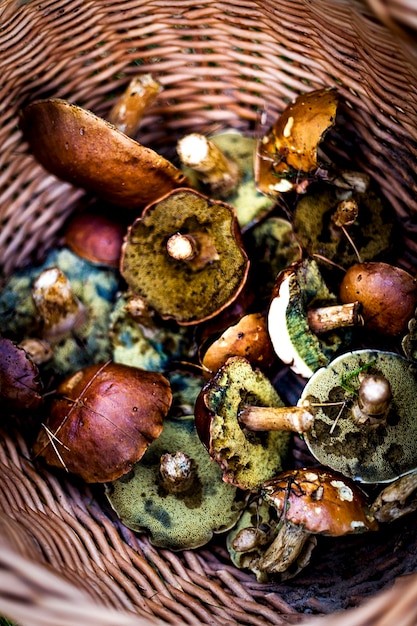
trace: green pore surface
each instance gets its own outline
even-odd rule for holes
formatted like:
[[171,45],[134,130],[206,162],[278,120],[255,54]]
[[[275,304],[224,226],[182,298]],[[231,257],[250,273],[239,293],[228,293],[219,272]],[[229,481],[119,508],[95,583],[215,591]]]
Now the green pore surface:
[[[205,544],[212,538],[213,534],[227,531],[237,522],[244,504],[244,498],[234,486],[223,482],[220,467],[210,459],[196,432],[193,417],[186,417],[176,421],[166,421],[161,436],[151,444],[141,461],[135,465],[132,472],[107,486],[107,498],[124,524],[135,531],[148,533],[151,543],[157,546],[177,550],[196,548]],[[169,493],[162,483],[159,470],[161,455],[167,453],[174,454],[179,451],[185,452],[192,460],[196,474],[192,487],[182,494]]]
[[[142,296],[151,308],[164,318],[172,318],[181,323],[195,323],[213,315],[231,301],[239,291],[247,272],[247,257],[236,241],[235,234],[236,222],[232,209],[222,203],[214,203],[207,198],[190,190],[181,190],[156,203],[138,220],[132,226],[125,245],[122,273],[132,292]],[[168,238],[177,233],[189,235],[195,233],[209,237],[217,252],[219,259],[208,262],[202,269],[194,269],[185,261],[176,260],[169,256],[166,249]]]
[[281,431],[259,432],[250,431],[241,426],[238,419],[239,413],[246,405],[273,407],[285,406],[268,378],[258,370],[253,369],[246,359],[239,357],[232,357],[213,379],[206,397],[206,403],[213,415],[211,426],[211,454],[223,468],[225,479],[243,489],[256,492],[261,484],[282,470],[288,451],[290,437],[289,433]]

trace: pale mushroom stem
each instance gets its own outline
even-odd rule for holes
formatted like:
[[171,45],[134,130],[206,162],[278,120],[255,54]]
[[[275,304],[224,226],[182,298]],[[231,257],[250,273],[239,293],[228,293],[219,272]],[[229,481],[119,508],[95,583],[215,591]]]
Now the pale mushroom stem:
[[144,74],[131,80],[124,93],[120,96],[108,115],[108,121],[118,128],[122,132],[131,137],[135,135],[146,110],[156,98],[162,88],[161,84],[150,74]]
[[35,280],[32,291],[32,297],[35,305],[44,325],[43,333],[45,338],[51,340],[57,340],[70,333],[76,328],[84,324],[87,319],[87,309],[81,302],[74,293],[70,282],[64,273],[57,267],[52,267],[42,271]]
[[318,334],[345,327],[363,325],[363,319],[360,313],[361,307],[360,302],[353,302],[351,303],[341,304],[315,308],[308,310],[307,315],[309,325],[313,333]]
[[163,486],[170,493],[183,493],[189,490],[192,486],[196,476],[196,472],[191,458],[185,453],[179,451],[174,454],[168,453],[161,456],[160,465],[160,472]]
[[176,260],[186,262],[192,270],[199,270],[212,263],[220,258],[215,245],[210,236],[203,232],[196,232],[194,233],[175,233],[168,238],[166,246],[167,252],[170,257]]
[[238,164],[234,161],[226,157],[220,149],[213,142],[203,135],[198,133],[191,133],[180,140],[177,145],[177,153],[183,165],[187,166],[194,170],[202,183],[208,185],[212,191],[221,195],[227,195],[234,191],[239,182],[241,174]]
[[265,407],[253,406],[247,405],[239,414],[239,420],[247,429],[255,431],[286,431],[299,433],[308,431],[312,427],[314,420],[314,415],[302,407]]
[[257,568],[268,573],[277,573],[286,571],[301,553],[310,534],[301,526],[295,525],[288,522],[284,519],[277,535],[274,540],[257,563]]

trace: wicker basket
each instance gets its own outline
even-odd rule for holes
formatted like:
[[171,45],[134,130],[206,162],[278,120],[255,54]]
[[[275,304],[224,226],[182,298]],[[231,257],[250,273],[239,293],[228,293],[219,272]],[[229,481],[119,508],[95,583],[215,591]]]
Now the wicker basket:
[[[4,0],[0,2],[0,35],[1,95],[0,242],[4,275],[40,256],[55,242],[66,219],[84,200],[84,193],[46,173],[32,158],[18,128],[18,111],[25,103],[46,96],[64,97],[105,117],[112,99],[139,70],[156,74],[164,88],[144,119],[140,132],[141,143],[169,151],[183,131],[211,132],[228,126],[255,133],[259,111],[266,109],[272,117],[299,93],[326,86],[336,86],[341,95],[349,140],[342,140],[337,150],[372,175],[397,213],[404,241],[401,265],[414,268],[417,250],[417,98],[416,91],[417,63],[412,42],[417,28],[417,14],[413,0],[326,0],[251,0],[231,1],[157,0]],[[324,540],[310,567],[293,580],[280,584],[259,584],[250,574],[232,568],[220,541],[198,550],[176,553],[154,548],[147,539],[124,528],[85,485],[34,466],[22,437],[3,435],[0,450],[0,613],[24,626],[75,626],[81,622],[96,626],[149,626],[158,624],[261,625],[290,623],[368,626],[416,625],[417,619],[417,551],[414,514],[371,537],[355,536],[336,543]]]

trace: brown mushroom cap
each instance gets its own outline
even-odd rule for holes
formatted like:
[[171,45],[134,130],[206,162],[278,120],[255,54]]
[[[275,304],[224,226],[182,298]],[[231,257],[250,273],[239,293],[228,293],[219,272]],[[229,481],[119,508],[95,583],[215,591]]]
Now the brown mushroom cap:
[[355,263],[346,272],[340,286],[340,301],[343,303],[359,301],[361,305],[361,313],[367,328],[380,333],[391,335],[397,335],[405,330],[408,322],[413,316],[417,303],[417,279],[405,270],[383,262],[374,262]]
[[161,374],[117,363],[109,362],[89,366],[69,376],[59,386],[51,406],[49,417],[45,426],[40,432],[33,448],[34,454],[43,458],[49,465],[66,468],[70,472],[78,475],[87,482],[106,482],[114,480],[127,473],[142,456],[150,443],[160,435],[165,417],[171,405],[172,395],[169,383]]
[[108,122],[87,110],[61,99],[52,98],[36,101],[26,106],[21,113],[21,127],[35,157],[46,169],[59,178],[92,192],[114,204],[130,208],[143,207],[174,188],[187,183],[185,175],[169,161],[157,153],[132,139]]
[[0,405],[7,411],[16,412],[37,410],[43,404],[43,386],[39,371],[37,366],[26,351],[8,338],[0,337]]
[[66,226],[64,234],[64,242],[74,253],[91,262],[111,267],[119,267],[122,243],[125,230],[125,226],[121,223],[97,212],[91,212],[90,211],[75,214]]
[[262,494],[267,501],[272,503],[288,522],[303,526],[306,531],[313,533],[319,533],[331,536],[337,536],[377,529],[377,524],[368,509],[366,499],[363,493],[351,480],[340,474],[324,468],[302,468],[287,471],[264,483],[262,487]]

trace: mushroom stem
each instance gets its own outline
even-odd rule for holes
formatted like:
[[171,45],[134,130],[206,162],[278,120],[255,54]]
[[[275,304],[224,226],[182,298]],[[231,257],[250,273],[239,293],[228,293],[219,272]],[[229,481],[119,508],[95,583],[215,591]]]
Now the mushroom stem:
[[128,136],[133,137],[137,131],[140,123],[146,110],[155,99],[162,88],[161,84],[153,78],[152,74],[144,74],[131,80],[125,91],[117,101],[109,113],[108,120],[111,123]]
[[64,273],[57,267],[52,267],[42,271],[35,280],[32,291],[32,295],[34,303],[44,323],[43,337],[50,340],[57,340],[68,334],[74,329],[83,325],[87,318],[87,311],[85,307],[74,293],[70,282]]
[[184,493],[190,489],[195,479],[195,470],[193,466],[192,459],[185,453],[179,451],[174,454],[166,453],[161,456],[160,465],[160,472],[162,480],[162,484],[169,493]]
[[361,306],[359,302],[353,302],[346,304],[341,304],[310,309],[307,313],[308,323],[312,331],[317,334],[327,332],[335,329],[344,327],[362,325],[363,321],[361,314],[360,315]]
[[301,525],[292,524],[284,519],[276,537],[259,560],[256,565],[259,570],[269,573],[277,573],[286,571],[301,553],[309,535]]
[[371,426],[377,426],[384,423],[385,421],[392,397],[392,390],[389,382],[384,376],[375,374],[362,374],[358,395],[358,399],[352,410],[353,416],[355,421],[360,424],[367,424]]
[[177,260],[189,261],[195,257],[198,251],[197,243],[195,239],[192,235],[178,233],[174,233],[167,241],[167,251],[170,257]]
[[203,232],[196,232],[187,234],[177,233],[171,235],[167,241],[166,248],[169,256],[176,260],[186,262],[191,269],[195,271],[202,269],[211,263],[220,259],[219,254],[210,236]]
[[296,432],[306,432],[312,427],[314,420],[314,415],[302,407],[265,407],[253,406],[247,405],[239,414],[239,420],[247,429],[255,431],[269,431],[274,430]]
[[226,157],[220,149],[215,144],[202,134],[196,133],[191,133],[180,140],[177,145],[177,149],[178,155],[183,165],[190,167],[195,171],[202,183],[208,185],[212,193],[216,193],[220,195],[226,196],[233,192],[239,182],[241,174],[238,164],[234,161]]

